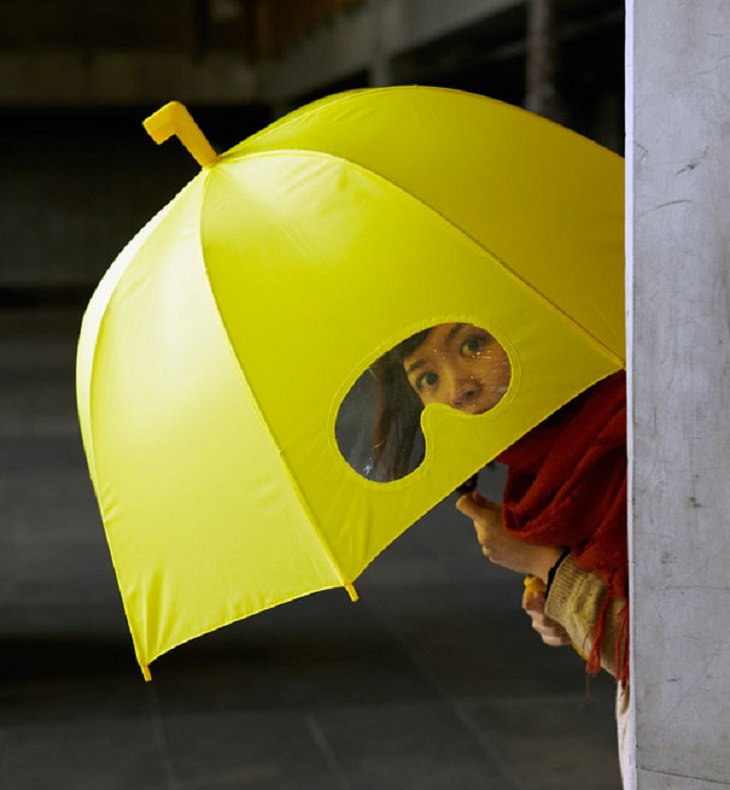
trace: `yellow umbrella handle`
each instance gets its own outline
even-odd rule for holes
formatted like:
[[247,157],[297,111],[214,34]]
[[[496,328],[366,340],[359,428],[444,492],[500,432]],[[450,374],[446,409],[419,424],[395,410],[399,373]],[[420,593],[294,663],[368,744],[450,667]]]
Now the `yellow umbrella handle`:
[[217,160],[217,154],[207,140],[185,106],[177,101],[170,101],[143,121],[143,126],[155,142],[159,144],[176,135],[188,151],[202,167],[211,165]]
[[534,594],[546,591],[546,586],[541,579],[535,576],[527,576],[524,580],[524,586],[527,593]]

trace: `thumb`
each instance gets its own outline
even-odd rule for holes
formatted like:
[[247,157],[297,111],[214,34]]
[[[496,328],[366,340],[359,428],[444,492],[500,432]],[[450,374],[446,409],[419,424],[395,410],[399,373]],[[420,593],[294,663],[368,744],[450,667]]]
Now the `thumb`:
[[480,515],[483,510],[499,509],[497,505],[484,497],[480,493],[475,491],[469,494],[463,495],[458,499],[455,506],[463,514],[473,519]]

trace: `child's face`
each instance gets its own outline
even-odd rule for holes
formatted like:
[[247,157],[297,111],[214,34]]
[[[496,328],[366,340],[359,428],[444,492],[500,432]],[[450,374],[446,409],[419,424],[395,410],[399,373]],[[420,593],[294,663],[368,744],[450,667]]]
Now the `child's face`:
[[442,403],[464,412],[472,414],[480,414],[494,407],[504,395],[510,383],[510,364],[506,352],[492,336],[484,330],[469,324],[450,323],[434,327],[423,342],[412,354],[405,358],[403,364],[409,383],[425,406],[432,403]]

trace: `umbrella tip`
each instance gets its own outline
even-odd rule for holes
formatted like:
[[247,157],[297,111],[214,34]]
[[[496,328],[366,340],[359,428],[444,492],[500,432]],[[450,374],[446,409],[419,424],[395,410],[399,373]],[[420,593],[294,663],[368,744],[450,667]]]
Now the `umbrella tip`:
[[170,101],[143,121],[144,128],[156,143],[160,144],[173,136],[177,137],[197,162],[203,167],[213,165],[217,159],[216,153],[184,105],[177,101]]

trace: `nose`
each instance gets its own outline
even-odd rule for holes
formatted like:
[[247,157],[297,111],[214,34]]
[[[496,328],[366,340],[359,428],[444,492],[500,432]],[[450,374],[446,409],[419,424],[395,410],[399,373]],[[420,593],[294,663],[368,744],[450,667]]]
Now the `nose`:
[[452,380],[450,391],[450,405],[454,408],[460,410],[468,408],[470,404],[477,400],[482,390],[482,384],[476,377],[468,375],[455,375]]

